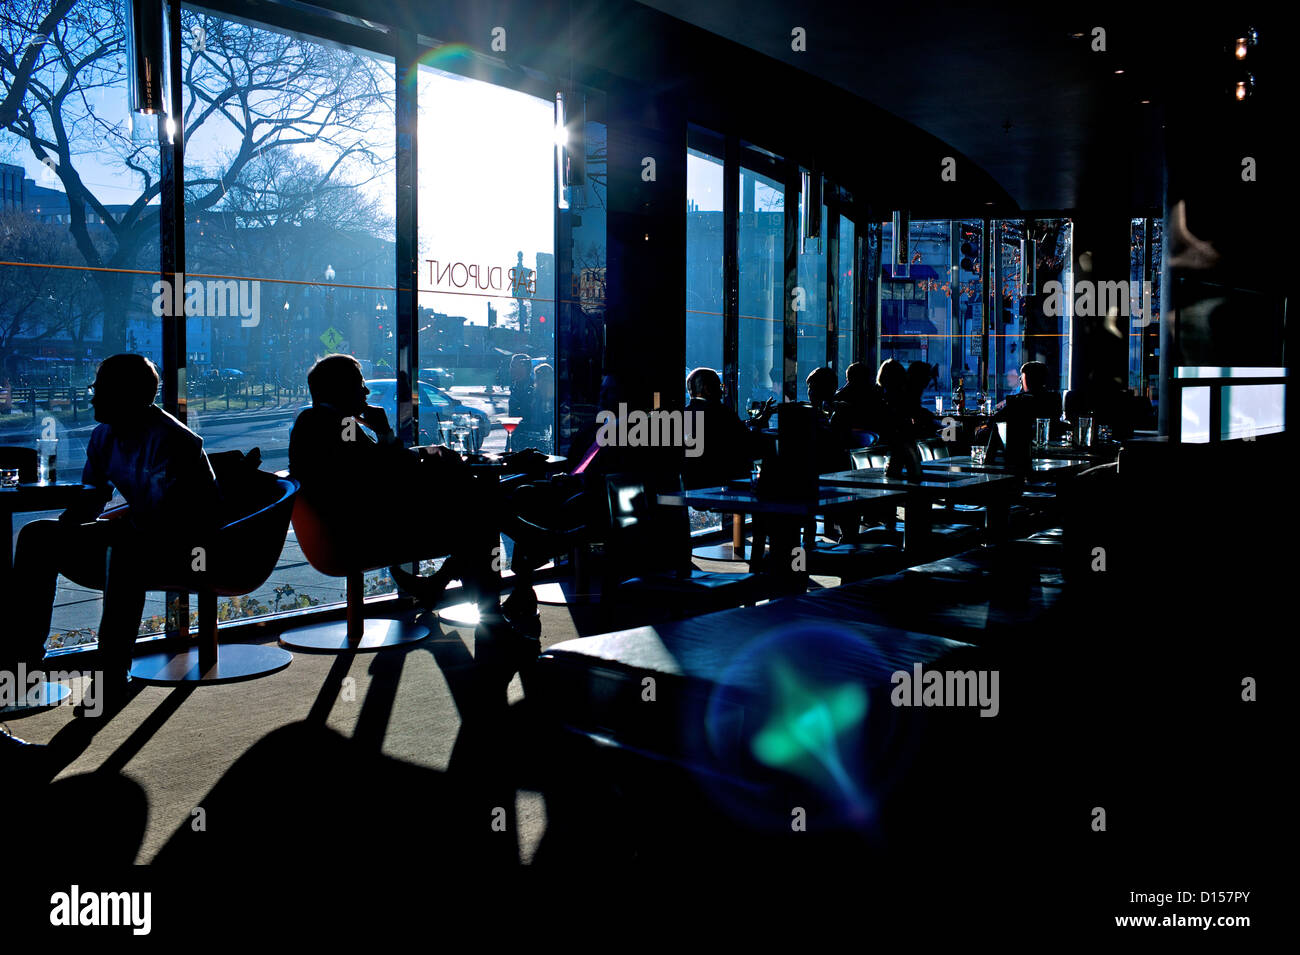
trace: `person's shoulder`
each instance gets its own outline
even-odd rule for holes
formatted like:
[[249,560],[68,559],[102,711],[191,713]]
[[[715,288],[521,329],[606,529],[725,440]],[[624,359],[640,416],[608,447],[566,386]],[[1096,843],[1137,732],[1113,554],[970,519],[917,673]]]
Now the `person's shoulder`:
[[155,405],[151,405],[149,412],[150,416],[149,429],[163,436],[165,439],[199,447],[203,446],[202,438],[195,432],[173,415]]

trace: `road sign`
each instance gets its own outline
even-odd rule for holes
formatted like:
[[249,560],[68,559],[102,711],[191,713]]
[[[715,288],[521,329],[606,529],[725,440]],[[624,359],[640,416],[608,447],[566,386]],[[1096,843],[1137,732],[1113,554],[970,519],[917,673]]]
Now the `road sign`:
[[344,340],[344,337],[340,331],[331,326],[328,330],[319,337],[326,349],[332,352],[336,351]]

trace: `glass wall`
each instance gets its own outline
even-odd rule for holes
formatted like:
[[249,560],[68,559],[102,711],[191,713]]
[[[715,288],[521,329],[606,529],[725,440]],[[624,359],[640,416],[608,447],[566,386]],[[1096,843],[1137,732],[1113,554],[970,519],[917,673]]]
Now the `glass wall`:
[[[156,122],[133,129],[127,110],[127,84],[120,52],[126,29],[121,4],[79,0],[50,35],[39,43],[19,112],[0,131],[0,355],[0,444],[34,449],[37,437],[54,436],[58,439],[57,465],[60,478],[79,478],[85,462],[86,443],[94,424],[86,390],[103,355],[130,350],[144,353],[162,365],[159,337],[142,334],[145,324],[158,327],[153,312],[159,258],[158,189],[160,166]],[[101,595],[60,578],[48,647],[57,648],[95,642],[101,607]],[[0,46],[23,51],[35,38],[36,19],[0,17]],[[30,521],[57,517],[57,512],[17,512],[13,520],[14,535]],[[9,91],[13,64],[0,63],[0,78]],[[163,596],[154,594],[145,614],[162,613]]]
[[[964,381],[968,396],[973,396],[977,388],[978,366],[962,360],[960,346],[954,354],[954,339],[952,261],[953,223],[945,220],[911,222],[909,230],[912,254],[907,276],[887,264],[882,275],[879,337],[881,362],[893,358],[908,366],[919,361],[931,367],[922,399],[924,404],[932,406],[936,395],[948,396],[959,380]],[[884,262],[891,263],[893,254],[893,224],[886,223],[883,230]]]
[[[806,241],[798,254],[797,279],[794,302],[796,310],[797,347],[796,394],[798,400],[807,400],[806,378],[813,370],[826,364],[827,350],[827,211],[824,203],[818,213],[821,217],[820,238]],[[799,198],[800,223],[804,221],[804,195]]]
[[[326,44],[301,36],[185,9],[182,22],[186,35],[206,38],[183,47],[187,80],[183,93],[187,115],[185,227],[187,274],[218,293],[234,287],[253,315],[229,308],[187,319],[188,425],[203,437],[207,452],[260,449],[265,470],[288,468],[288,435],[297,412],[308,403],[305,377],[314,360],[336,351],[359,359],[376,404],[385,405],[396,428],[394,253],[394,71],[391,61]],[[222,598],[220,613],[224,620],[344,600],[344,580],[319,574],[306,562],[291,528],[278,569],[261,589],[246,597]],[[223,112],[200,107],[250,90],[251,121],[235,122]],[[367,594],[391,592],[395,587],[385,571],[367,574]],[[138,341],[154,341],[162,332],[157,320],[143,316]]]
[[[549,453],[555,448],[555,391],[556,268],[554,250],[555,102],[422,64],[419,73],[419,328],[421,444],[439,443],[439,422],[462,414],[476,431],[469,442],[489,452],[507,447],[501,417],[521,418],[511,439],[514,448],[536,447]],[[511,355],[528,357],[511,370]]]
[[[358,358],[374,395],[396,421],[395,170],[395,80],[392,60],[365,52],[364,26],[340,26],[303,15],[303,28],[335,36],[336,42],[191,8],[181,9],[185,145],[184,222],[187,284],[180,301],[157,288],[160,259],[161,162],[157,120],[134,121],[127,109],[123,4],[106,0],[77,0],[45,43],[32,43],[35,24],[11,19],[0,24],[5,49],[39,49],[17,116],[0,128],[0,281],[0,444],[32,447],[37,435],[58,434],[60,476],[79,475],[93,423],[85,389],[105,355],[135,351],[162,365],[164,323],[185,321],[186,368],[160,367],[209,452],[259,449],[266,471],[286,468],[289,428],[307,402],[306,371],[320,355],[342,351]],[[455,50],[451,58],[425,59],[418,77],[420,128],[419,403],[422,441],[438,441],[437,417],[461,413],[480,423],[480,443],[489,450],[505,444],[497,422],[518,395],[508,379],[508,356],[527,353],[529,443],[550,450],[554,442],[556,359],[556,135],[553,100],[462,77]],[[605,133],[584,108],[572,110],[585,151],[573,154],[569,204],[583,213],[566,226],[573,343],[592,396],[598,387],[605,297]],[[312,571],[291,532],[270,582],[253,594],[219,601],[222,621],[340,601],[345,584]],[[93,642],[100,612],[100,595],[60,580],[50,647]],[[164,594],[149,594],[142,634],[164,627]],[[388,592],[393,586],[383,572],[367,576],[367,593]],[[24,523],[54,514],[16,514],[15,534]],[[537,90],[551,82],[510,77]],[[13,64],[0,66],[8,90]]]
[[724,225],[723,204],[724,168],[722,160],[692,149],[687,154],[686,307],[686,371],[698,367],[711,367],[722,373],[724,364],[723,339],[723,279]]
[[837,322],[836,360],[835,367],[843,384],[848,365],[853,361],[856,290],[854,271],[855,228],[854,221],[845,216],[839,215],[839,238],[836,280],[838,284],[836,300]]
[[785,193],[781,183],[743,166],[739,172],[740,205],[738,235],[739,287],[739,410],[743,412],[752,402],[775,398],[779,403],[782,399],[783,370],[782,365],[784,306],[784,243]]

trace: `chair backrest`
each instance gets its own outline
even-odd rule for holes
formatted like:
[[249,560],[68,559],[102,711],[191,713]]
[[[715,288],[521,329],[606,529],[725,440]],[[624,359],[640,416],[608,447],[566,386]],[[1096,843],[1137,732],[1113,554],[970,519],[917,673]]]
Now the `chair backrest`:
[[854,469],[868,469],[885,467],[889,457],[889,449],[879,446],[868,448],[853,449],[849,452]]
[[404,562],[415,557],[401,554],[378,554],[368,547],[348,528],[335,527],[309,499],[307,495],[299,494],[293,506],[292,523],[297,541],[311,566],[326,576],[345,577],[352,573],[374,569]]
[[37,480],[38,462],[38,454],[35,448],[29,448],[21,446],[0,446],[0,468],[17,468],[19,472],[19,480],[23,483],[33,483]]
[[296,480],[278,477],[268,472],[259,472],[265,492],[257,496],[256,509],[230,522],[216,531],[208,543],[204,570],[197,574],[189,564],[163,571],[146,583],[152,590],[207,591],[226,596],[247,594],[262,586],[270,577],[281,555],[300,486]]
[[651,573],[682,572],[690,567],[689,516],[685,507],[659,506],[655,498],[659,492],[682,492],[681,475],[656,481],[643,475],[623,473],[605,476],[609,518],[606,545],[612,575],[624,579]]
[[951,456],[950,448],[948,443],[940,438],[930,438],[923,441],[922,460],[934,461],[947,458]]

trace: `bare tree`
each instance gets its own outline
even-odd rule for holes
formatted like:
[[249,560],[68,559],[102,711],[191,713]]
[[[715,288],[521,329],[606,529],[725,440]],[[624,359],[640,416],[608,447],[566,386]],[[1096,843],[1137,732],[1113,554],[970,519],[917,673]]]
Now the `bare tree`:
[[[233,190],[249,189],[269,155],[299,152],[320,163],[320,175],[309,184],[314,191],[363,186],[391,165],[391,150],[375,147],[391,134],[393,86],[391,67],[357,53],[188,10],[182,13],[183,34],[188,40],[182,64],[185,99],[183,123],[187,147],[186,216],[223,211]],[[128,122],[102,107],[105,97],[124,97],[125,20],[118,0],[79,0],[52,26],[27,67],[8,56],[0,65],[7,102],[17,101],[2,128],[22,139],[35,157],[53,168],[67,196],[70,234],[83,259],[100,290],[104,319],[103,346],[106,353],[123,350],[131,292],[142,297],[149,285],[130,271],[157,267],[142,255],[159,233],[159,143],[132,138]],[[117,170],[138,194],[127,206],[109,204],[82,173],[95,163]],[[302,187],[279,183],[256,194],[261,204],[302,203]],[[102,222],[110,241],[97,244],[88,225]],[[6,34],[6,49],[15,49],[15,40]],[[5,24],[17,36],[21,26]]]

